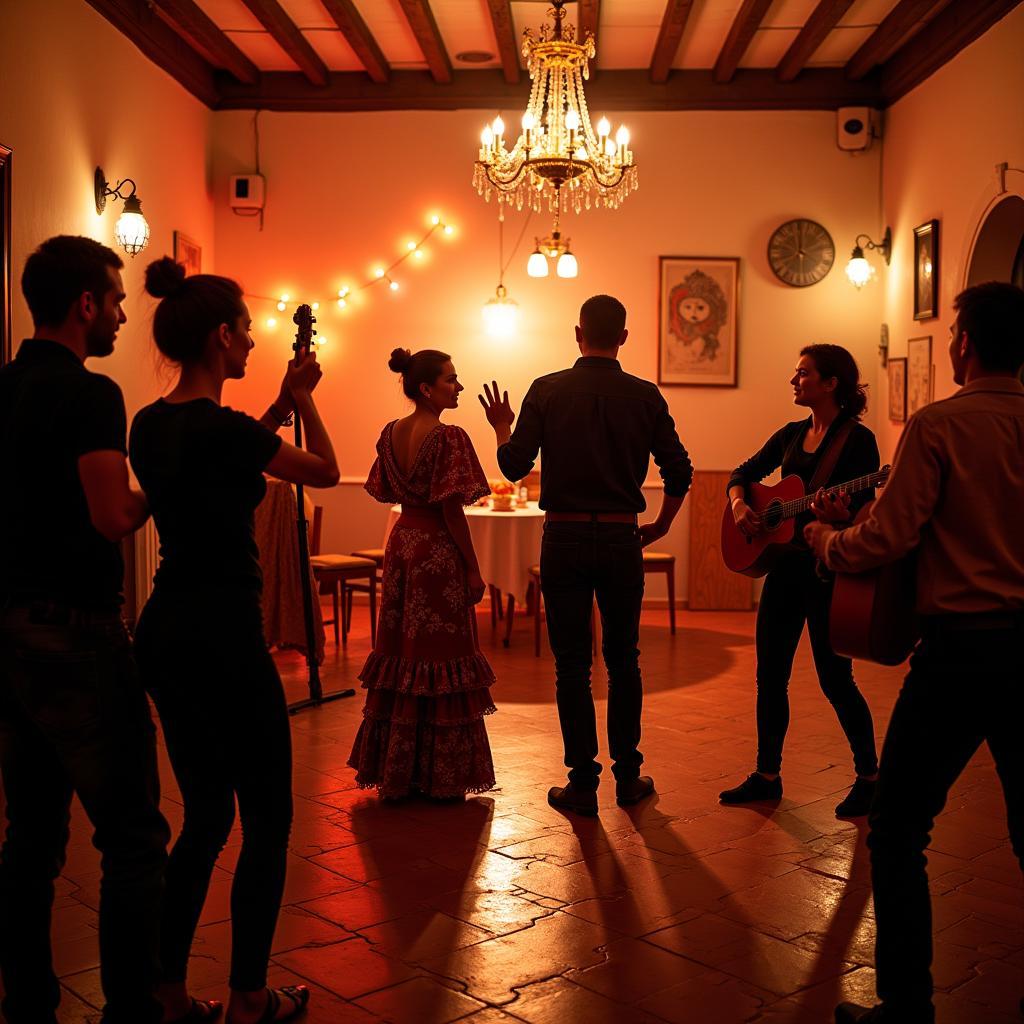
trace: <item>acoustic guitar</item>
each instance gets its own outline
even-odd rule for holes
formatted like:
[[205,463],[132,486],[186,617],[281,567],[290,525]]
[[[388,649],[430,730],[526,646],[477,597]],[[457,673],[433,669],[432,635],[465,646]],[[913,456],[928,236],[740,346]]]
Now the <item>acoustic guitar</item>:
[[[899,665],[909,656],[919,637],[919,623],[915,612],[916,594],[916,551],[895,562],[861,573],[836,573],[830,613],[830,642],[836,653],[847,657],[870,660],[886,665]],[[856,524],[869,517],[872,502],[862,508],[854,519]]]
[[[775,485],[750,484],[746,500],[761,524],[762,530],[753,536],[746,536],[735,523],[730,503],[726,505],[722,521],[721,542],[723,557],[728,568],[735,572],[754,577],[764,576],[787,550],[792,550],[796,517],[809,511],[814,495],[805,495],[803,482],[798,475],[789,475]],[[827,488],[830,493],[842,491],[851,494],[883,485],[891,471],[888,464],[876,472]]]

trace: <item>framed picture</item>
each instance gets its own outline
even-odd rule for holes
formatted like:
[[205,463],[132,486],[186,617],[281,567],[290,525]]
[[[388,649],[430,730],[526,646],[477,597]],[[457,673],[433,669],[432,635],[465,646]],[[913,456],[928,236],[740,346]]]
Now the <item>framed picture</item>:
[[931,336],[909,339],[908,344],[906,394],[907,398],[906,415],[911,416],[931,401],[932,387]]
[[914,228],[914,320],[924,320],[938,317],[938,284],[939,262],[938,234],[939,224],[938,220],[932,220]]
[[905,422],[907,415],[907,358],[890,358],[887,365],[888,375],[889,419],[894,422]]
[[196,241],[181,232],[175,231],[173,235],[174,252],[173,257],[175,261],[184,265],[186,270],[186,276],[201,273],[201,247]]
[[659,260],[659,340],[658,383],[666,385],[696,385],[733,387],[737,386],[738,339],[739,259],[728,257],[691,257],[661,256]]

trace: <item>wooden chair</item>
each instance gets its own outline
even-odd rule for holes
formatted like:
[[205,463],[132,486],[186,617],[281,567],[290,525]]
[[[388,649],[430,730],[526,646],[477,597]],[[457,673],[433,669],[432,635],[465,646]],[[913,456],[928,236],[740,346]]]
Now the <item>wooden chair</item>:
[[376,631],[377,563],[372,559],[348,555],[330,554],[320,554],[323,508],[315,505],[310,542],[310,561],[320,595],[331,593],[333,606],[333,619],[324,620],[324,625],[333,625],[336,645],[346,646],[350,622],[349,604],[347,590],[359,584],[355,581],[367,581],[362,586],[369,595],[371,643],[375,643]]
[[662,573],[666,575],[670,624],[670,632],[673,637],[676,633],[675,582],[674,576],[675,562],[675,556],[668,553],[645,549],[643,553],[644,574]]
[[[351,552],[351,556],[373,560],[377,566],[376,579],[376,584],[379,589],[383,582],[383,576],[384,548],[370,548]],[[369,584],[362,582],[352,582],[346,585],[347,601],[346,613],[351,621],[353,598],[354,593],[359,592],[369,594]]]

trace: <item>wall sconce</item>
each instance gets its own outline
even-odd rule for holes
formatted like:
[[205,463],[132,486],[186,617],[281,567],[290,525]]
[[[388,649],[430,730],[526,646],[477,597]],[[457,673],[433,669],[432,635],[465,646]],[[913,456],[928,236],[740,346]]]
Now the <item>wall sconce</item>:
[[[849,261],[845,269],[848,279],[858,290],[866,284],[875,274],[874,267],[865,259],[864,248],[880,251],[887,266],[890,262],[891,256],[891,230],[887,227],[881,243],[874,243],[867,235],[863,234],[857,236]],[[860,241],[864,240],[863,247]]]
[[[124,208],[115,226],[115,238],[124,250],[133,257],[147,246],[150,234],[150,228],[142,212],[140,199],[136,196],[136,185],[133,179],[127,178],[118,182],[114,188],[110,188],[102,169],[97,166],[94,178],[95,202],[97,215],[104,212],[108,196],[113,196],[124,201]],[[126,196],[122,194],[122,188],[131,185],[131,192]]]

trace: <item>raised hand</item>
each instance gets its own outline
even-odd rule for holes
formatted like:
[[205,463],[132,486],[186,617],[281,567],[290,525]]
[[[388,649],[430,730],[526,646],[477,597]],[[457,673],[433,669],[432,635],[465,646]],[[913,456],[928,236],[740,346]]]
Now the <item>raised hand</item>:
[[490,388],[485,382],[483,386],[485,394],[477,396],[484,409],[488,421],[497,432],[502,428],[510,428],[515,416],[510,405],[507,390],[499,399],[500,392],[497,384],[494,380]]
[[282,392],[286,392],[294,398],[301,394],[312,394],[323,375],[323,371],[317,361],[315,352],[310,351],[300,359],[298,355],[293,359],[289,361],[282,386]]

